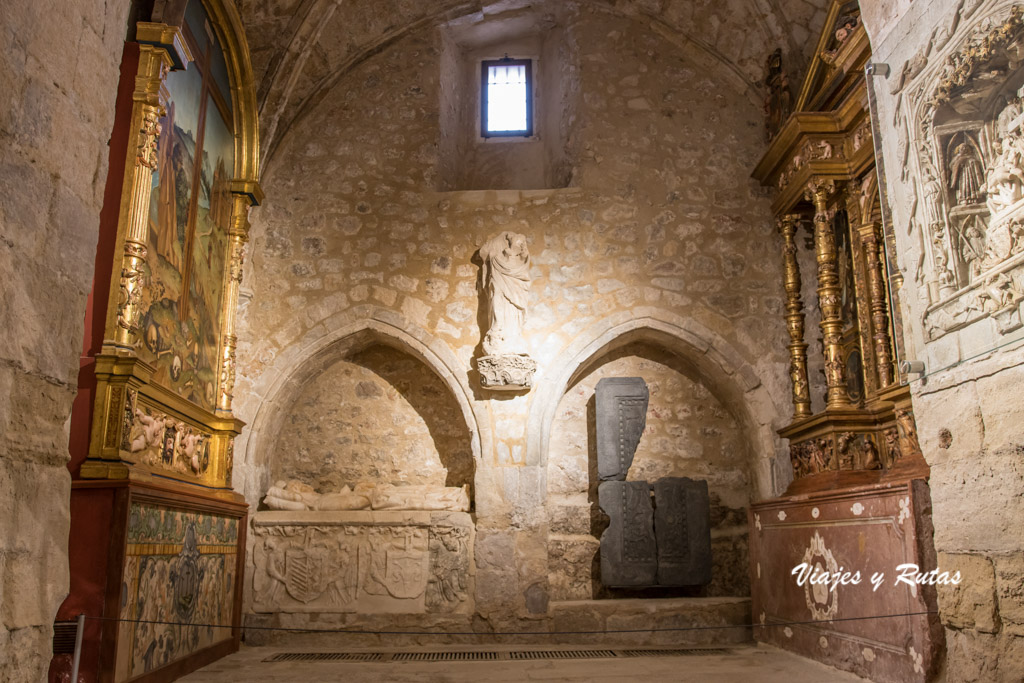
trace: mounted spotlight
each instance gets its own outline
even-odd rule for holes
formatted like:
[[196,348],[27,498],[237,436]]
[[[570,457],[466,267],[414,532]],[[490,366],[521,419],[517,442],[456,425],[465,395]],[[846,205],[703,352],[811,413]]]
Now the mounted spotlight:
[[900,362],[900,371],[904,374],[915,374],[922,375],[925,371],[925,364],[923,361],[915,360],[905,360]]

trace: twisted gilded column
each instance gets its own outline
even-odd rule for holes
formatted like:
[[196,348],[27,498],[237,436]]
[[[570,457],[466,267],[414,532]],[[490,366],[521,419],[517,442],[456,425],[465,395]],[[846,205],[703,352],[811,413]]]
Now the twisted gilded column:
[[143,45],[140,50],[136,89],[133,95],[136,105],[133,112],[133,128],[136,132],[134,143],[136,147],[134,159],[126,170],[126,181],[130,190],[127,205],[122,207],[122,216],[126,225],[120,271],[114,340],[115,346],[123,351],[131,351],[134,347],[139,326],[141,294],[144,283],[143,274],[147,256],[150,199],[153,173],[157,168],[157,145],[161,131],[159,120],[163,112],[159,99],[160,88],[172,61],[165,49]]
[[790,355],[790,371],[795,419],[811,415],[811,405],[808,386],[807,361],[806,350],[808,345],[804,340],[804,324],[805,318],[800,294],[801,284],[795,237],[800,217],[794,213],[783,217],[778,224],[784,241],[783,251],[784,285],[787,297],[785,317],[790,338],[790,342],[787,347]]
[[890,387],[894,378],[894,370],[889,332],[889,326],[886,302],[886,293],[882,262],[880,254],[882,245],[878,226],[873,223],[865,223],[860,230],[861,238],[865,251],[867,270],[867,281],[870,299],[870,307],[873,333],[872,338],[880,388]]
[[250,195],[234,193],[231,226],[229,230],[229,263],[224,302],[223,317],[220,378],[217,405],[217,412],[223,414],[230,413],[232,404],[235,379],[236,350],[237,340],[235,333],[236,316],[240,284],[243,276],[244,246],[248,240],[249,228],[248,211],[251,204]]
[[833,181],[813,177],[807,187],[806,198],[814,204],[815,245],[818,274],[818,295],[821,314],[821,323],[827,392],[826,409],[846,409],[851,407],[846,382],[846,373],[841,341],[843,324],[841,293],[834,231],[828,213],[827,203],[829,195],[835,190]]

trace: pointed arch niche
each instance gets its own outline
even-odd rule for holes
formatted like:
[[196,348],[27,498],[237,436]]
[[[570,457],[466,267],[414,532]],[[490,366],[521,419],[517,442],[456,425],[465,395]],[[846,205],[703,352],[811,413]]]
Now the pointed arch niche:
[[473,488],[474,463],[471,434],[458,401],[443,379],[425,362],[397,341],[388,342],[366,330],[333,345],[306,364],[287,381],[276,429],[263,433],[266,441],[259,450],[263,451],[270,482],[296,479],[324,494],[358,484],[423,485]]
[[[617,338],[584,361],[570,378],[552,419],[546,461],[549,505],[552,521],[549,543],[549,576],[553,600],[584,600],[615,597],[720,596],[740,597],[750,595],[747,549],[747,509],[752,497],[751,449],[743,422],[726,396],[700,368],[654,335],[640,331]],[[642,377],[650,390],[646,424],[626,480],[652,482],[665,477],[686,477],[707,481],[710,493],[713,567],[711,584],[703,588],[665,589],[634,591],[611,590],[601,585],[599,542],[609,520],[598,505],[595,387],[604,377]]]

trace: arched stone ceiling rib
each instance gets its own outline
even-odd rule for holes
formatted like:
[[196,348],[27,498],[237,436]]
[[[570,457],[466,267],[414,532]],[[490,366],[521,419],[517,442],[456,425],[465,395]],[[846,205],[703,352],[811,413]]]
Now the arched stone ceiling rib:
[[[409,32],[455,18],[516,5],[543,5],[564,0],[344,0],[238,0],[251,46],[259,96],[264,165],[288,128],[352,67]],[[828,6],[827,0],[574,0],[582,8],[597,9],[645,22],[651,29],[677,45],[694,45],[720,64],[733,78],[758,98],[764,59],[776,47],[783,46],[792,82],[796,83],[809,60]]]

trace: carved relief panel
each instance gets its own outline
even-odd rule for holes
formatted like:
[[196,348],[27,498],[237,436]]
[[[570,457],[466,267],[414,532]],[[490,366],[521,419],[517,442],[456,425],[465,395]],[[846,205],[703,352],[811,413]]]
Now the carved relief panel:
[[255,542],[252,557],[253,610],[257,612],[394,613],[454,612],[465,605],[471,589],[472,519],[465,513],[397,512],[355,511],[351,512],[258,512],[254,517]]
[[947,41],[935,55],[919,54],[921,66],[907,65],[903,71],[913,75],[912,66],[921,70],[905,95],[910,105],[900,111],[906,121],[901,149],[908,149],[907,139],[920,141],[910,156],[913,186],[919,199],[912,215],[927,268],[918,268],[915,277],[927,304],[922,323],[927,341],[991,317],[996,333],[1005,334],[1021,328],[1020,304],[1024,297],[1024,176],[1024,107],[1021,99],[1024,71],[1019,65],[1024,52],[1024,23],[1019,5],[999,10],[962,35],[960,41]]

